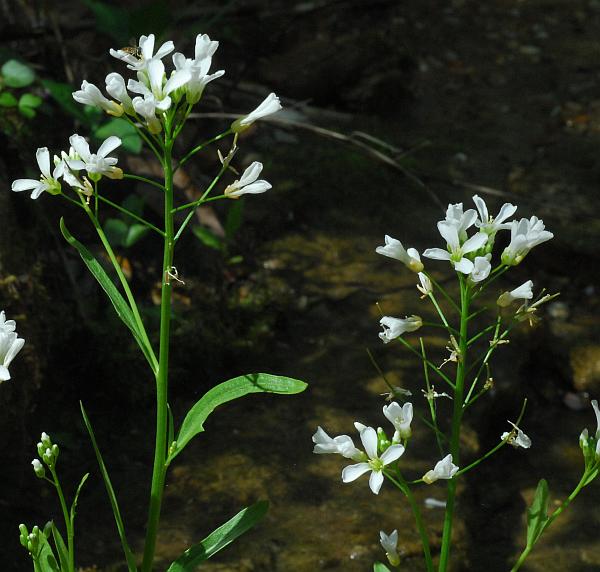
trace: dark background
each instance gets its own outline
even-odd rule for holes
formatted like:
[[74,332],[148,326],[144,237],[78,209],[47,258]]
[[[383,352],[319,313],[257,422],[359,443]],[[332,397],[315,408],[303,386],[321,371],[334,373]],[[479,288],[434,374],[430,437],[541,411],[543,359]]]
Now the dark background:
[[[333,434],[350,433],[354,419],[377,424],[383,386],[363,350],[370,346],[385,372],[419,395],[421,370],[408,354],[379,345],[377,300],[391,316],[427,312],[415,296],[413,274],[373,253],[387,233],[418,249],[441,245],[435,227],[447,202],[469,202],[474,193],[484,197],[494,215],[504,201],[520,205],[516,216],[540,216],[556,238],[537,248],[497,287],[512,288],[529,279],[561,295],[534,330],[524,326],[496,360],[497,389],[480,401],[465,433],[466,457],[488,449],[528,395],[529,404],[525,427],[535,444],[529,453],[504,451],[467,479],[457,523],[456,570],[508,570],[524,541],[523,514],[539,478],[548,477],[553,498],[563,498],[576,483],[581,460],[576,441],[583,426],[595,429],[585,393],[597,396],[600,380],[598,265],[598,151],[600,140],[600,3],[594,0],[321,1],[303,2],[10,2],[0,5],[0,63],[16,57],[34,68],[38,78],[31,89],[45,100],[34,120],[0,109],[0,303],[28,343],[11,368],[13,379],[0,386],[0,570],[11,572],[31,569],[18,542],[17,523],[40,524],[58,515],[54,496],[29,468],[39,434],[45,430],[62,446],[59,468],[69,495],[83,472],[93,473],[81,497],[78,524],[78,561],[87,570],[119,570],[119,548],[109,508],[79,414],[79,400],[85,402],[110,469],[136,548],[142,541],[152,444],[153,385],[136,348],[57,227],[62,215],[80,240],[96,245],[91,229],[65,202],[45,194],[35,202],[9,191],[11,181],[35,172],[35,148],[65,149],[71,133],[90,134],[85,118],[52,95],[47,80],[78,86],[84,78],[102,87],[106,73],[126,70],[107,50],[127,45],[130,38],[153,32],[189,56],[199,32],[221,41],[211,69],[226,69],[225,77],[210,84],[182,139],[178,152],[223,130],[230,120],[222,114],[249,112],[272,90],[280,96],[286,110],[249,131],[241,140],[238,168],[260,159],[274,190],[244,200],[242,226],[219,252],[189,234],[177,254],[177,266],[186,283],[175,291],[171,389],[176,420],[211,385],[249,370],[274,371],[307,380],[311,390],[296,398],[251,397],[214,415],[201,439],[182,455],[170,473],[158,556],[160,569],[243,506],[265,497],[272,501],[266,522],[205,566],[208,571],[368,570],[382,556],[377,531],[400,528],[404,570],[421,570],[419,543],[404,503],[389,490],[374,498],[363,481],[341,486],[339,460],[312,456],[310,436],[319,423]],[[592,486],[532,556],[529,570],[596,570],[600,564],[596,484]],[[121,253],[150,328],[156,330],[160,242],[149,236]],[[192,201],[216,173],[215,149],[190,162],[177,189],[182,202]],[[144,187],[107,184],[107,195],[119,202],[127,192],[143,196],[146,216],[160,221],[160,202]],[[430,467],[433,454],[428,436],[415,430],[415,455],[406,461],[417,477]],[[231,206],[219,203],[194,222],[219,236]],[[152,160],[144,153],[127,163],[123,152],[119,159],[130,171],[153,170]],[[434,548],[439,545],[441,512],[426,511]],[[441,362],[446,341],[431,334],[431,351]],[[441,487],[419,491],[419,495],[443,497]],[[433,262],[445,279],[448,268]]]

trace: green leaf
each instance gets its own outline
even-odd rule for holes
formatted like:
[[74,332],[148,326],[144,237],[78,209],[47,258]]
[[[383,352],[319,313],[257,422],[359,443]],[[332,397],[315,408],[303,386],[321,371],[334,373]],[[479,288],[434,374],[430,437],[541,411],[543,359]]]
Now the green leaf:
[[0,107],[14,107],[18,105],[18,101],[12,93],[6,92],[4,92],[0,94]]
[[88,431],[97,460],[106,488],[118,531],[122,546],[127,562],[129,572],[137,572],[135,558],[127,542],[124,524],[120,512],[116,495],[101,454],[99,450],[91,424],[81,401],[80,406],[84,422]]
[[36,113],[35,109],[42,103],[42,99],[38,96],[30,93],[26,93],[21,96],[18,103],[19,111],[22,115],[30,119],[35,117]]
[[192,228],[193,234],[205,245],[216,250],[222,250],[224,246],[223,240],[208,229],[204,227],[197,225]]
[[231,201],[231,205],[228,211],[225,226],[225,232],[227,239],[231,240],[240,228],[242,223],[244,202],[243,199],[239,200]]
[[527,512],[527,546],[532,547],[538,539],[543,531],[543,528],[548,518],[547,512],[549,500],[549,494],[548,485],[545,479],[541,479],[538,484],[533,501]]
[[41,545],[37,560],[38,568],[40,572],[60,572],[60,569],[50,545],[46,538],[41,541]]
[[378,563],[375,563],[373,568],[373,572],[391,572],[389,568],[384,564],[380,562],[376,562]]
[[110,218],[106,220],[104,227],[104,231],[110,243],[120,247],[124,246],[129,228],[127,224],[122,219]]
[[49,92],[54,99],[61,107],[65,111],[72,116],[80,121],[85,125],[89,126],[92,122],[90,115],[86,114],[82,105],[73,101],[72,94],[75,90],[70,84],[52,81],[53,80],[42,80],[42,84]]
[[135,127],[125,120],[121,118],[114,118],[103,124],[93,132],[93,136],[100,140],[104,140],[110,136],[118,136],[122,141],[122,147],[126,150],[139,155],[142,148],[142,140]]
[[264,517],[268,509],[268,502],[264,501],[259,502],[241,511],[236,515],[213,532],[199,543],[189,548],[175,561],[168,567],[167,572],[194,572],[200,563],[205,561],[232,542],[255,525],[259,521]]
[[[135,194],[128,194],[121,204],[122,207],[135,214],[140,217],[142,217],[144,212],[144,207],[145,203],[144,199],[140,196]],[[125,220],[129,220],[134,221],[127,215],[123,215]]]
[[68,242],[77,249],[82,259],[92,274],[109,297],[118,316],[130,330],[152,368],[154,368],[151,348],[147,348],[143,337],[139,331],[132,310],[100,264],[87,248],[73,237],[68,230],[64,222],[64,218],[60,218],[60,228],[63,235]]
[[58,529],[52,521],[52,533],[57,552],[58,553],[61,571],[68,571],[68,551],[65,543],[63,538]]
[[35,73],[30,67],[14,59],[11,59],[4,63],[4,64],[0,70],[1,75],[3,76],[5,85],[14,88],[21,88],[30,85],[35,79]]
[[124,246],[128,248],[132,246],[142,238],[150,230],[147,226],[137,223],[133,223],[128,229],[127,235],[125,239]]
[[89,473],[86,473],[82,478],[78,486],[70,509],[70,513],[71,525],[73,525],[75,519],[77,503],[83,486],[89,477]]
[[176,446],[174,451],[167,460],[168,465],[193,437],[204,430],[203,424],[216,407],[251,393],[298,394],[306,389],[307,384],[299,380],[287,377],[261,373],[243,375],[224,382],[212,388],[190,409],[183,422],[176,441]]

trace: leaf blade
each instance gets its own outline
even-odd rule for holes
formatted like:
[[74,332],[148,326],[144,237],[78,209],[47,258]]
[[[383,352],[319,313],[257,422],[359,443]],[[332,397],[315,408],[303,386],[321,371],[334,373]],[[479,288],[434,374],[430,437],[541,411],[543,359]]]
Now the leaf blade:
[[538,539],[543,531],[544,526],[548,518],[547,512],[549,500],[549,493],[547,481],[545,479],[541,479],[538,484],[536,490],[531,506],[527,509],[527,546],[532,547]]
[[203,424],[208,417],[218,406],[243,396],[253,393],[270,393],[288,395],[298,394],[306,389],[307,384],[299,380],[283,376],[261,373],[248,374],[234,378],[217,385],[208,391],[190,410],[184,419],[177,437],[175,449],[168,459],[167,464],[182,450],[193,437],[204,430]]
[[244,509],[237,514],[210,534],[202,541],[186,550],[180,557],[169,566],[166,572],[192,572],[202,562],[208,559],[221,550],[251,528],[264,517],[268,509],[268,501],[260,501]]

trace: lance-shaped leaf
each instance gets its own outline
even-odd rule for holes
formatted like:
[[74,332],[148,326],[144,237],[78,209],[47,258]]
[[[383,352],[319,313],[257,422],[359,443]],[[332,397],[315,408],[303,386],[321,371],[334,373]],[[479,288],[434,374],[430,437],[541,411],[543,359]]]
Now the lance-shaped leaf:
[[549,492],[547,483],[545,479],[541,479],[538,484],[533,501],[527,512],[527,546],[532,547],[538,539],[542,532],[545,524],[548,519],[547,511],[549,500]]
[[131,309],[99,262],[85,246],[76,239],[72,235],[67,228],[62,217],[60,220],[60,228],[63,235],[70,244],[77,249],[82,259],[94,277],[98,282],[109,298],[118,316],[130,330],[152,368],[154,369],[154,364],[152,358],[152,349],[147,346],[136,322],[135,318]]
[[252,527],[263,518],[267,511],[268,507],[268,501],[259,501],[259,502],[242,510],[232,518],[214,531],[199,543],[189,548],[175,561],[168,567],[167,572],[191,572],[195,571],[199,564],[209,558],[232,542]]
[[376,572],[391,572],[389,568],[384,564],[380,562],[378,562],[374,564],[373,571]]
[[58,529],[52,521],[52,533],[54,541],[59,558],[60,568],[62,572],[68,570],[69,559],[68,558],[68,550],[63,538]]
[[224,382],[212,388],[190,409],[183,422],[174,447],[167,461],[167,466],[193,437],[204,430],[203,424],[210,414],[220,405],[251,393],[297,394],[305,390],[307,384],[299,380],[287,377],[261,373],[243,375]]

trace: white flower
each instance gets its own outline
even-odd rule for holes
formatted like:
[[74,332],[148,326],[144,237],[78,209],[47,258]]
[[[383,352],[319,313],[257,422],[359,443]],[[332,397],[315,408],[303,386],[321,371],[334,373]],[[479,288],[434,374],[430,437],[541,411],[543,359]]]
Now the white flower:
[[109,49],[110,55],[127,63],[128,68],[135,71],[142,72],[146,70],[150,61],[163,58],[174,50],[174,45],[172,41],[166,41],[154,54],[155,37],[153,33],[148,36],[142,35],[139,40],[138,45],[140,54],[139,58],[134,55],[122,50]]
[[490,258],[491,260],[491,254],[488,254],[484,256],[478,256],[474,258],[473,265],[473,269],[470,274],[469,277],[475,284],[484,280],[489,276],[491,269]]
[[405,250],[401,242],[385,234],[385,246],[380,246],[376,248],[376,253],[401,261],[405,265],[414,272],[421,272],[423,269],[423,265],[420,259],[420,255],[416,249],[412,248]]
[[466,230],[474,224],[477,217],[477,212],[473,209],[469,209],[463,213],[463,203],[458,203],[456,204],[449,204],[447,208],[445,222],[454,226],[461,241],[462,242],[466,240]]
[[16,322],[13,320],[6,320],[5,311],[0,311],[0,332],[4,332],[6,333],[10,332],[14,332],[16,328]]
[[452,223],[445,221],[440,221],[437,225],[440,233],[447,243],[447,250],[436,248],[428,249],[422,254],[426,257],[439,260],[448,260],[454,266],[455,270],[465,274],[470,274],[474,267],[473,262],[463,255],[476,251],[484,245],[487,241],[487,235],[481,231],[477,233],[464,242],[461,247],[459,236],[459,227]]
[[72,93],[73,99],[79,103],[92,106],[103,110],[109,114],[119,117],[123,114],[123,107],[117,103],[106,98],[101,92],[98,87],[84,80],[81,85],[81,89]]
[[231,198],[237,198],[242,195],[247,193],[254,194],[262,193],[270,189],[273,186],[265,180],[257,180],[263,168],[262,163],[255,161],[244,171],[240,179],[235,181],[224,189],[224,195],[225,195]]
[[186,98],[188,103],[193,104],[199,101],[205,87],[208,83],[224,75],[224,70],[220,70],[212,74],[208,74],[212,61],[212,57],[220,44],[215,41],[211,41],[208,35],[203,35],[199,34],[196,39],[194,59],[186,59],[183,54],[177,53],[173,55],[173,62],[177,71],[186,70],[190,71],[190,79],[185,86]]
[[51,194],[59,194],[61,191],[61,186],[57,179],[60,175],[60,171],[55,168],[53,172],[50,171],[50,155],[47,147],[37,148],[36,155],[36,159],[41,172],[41,176],[39,180],[29,179],[18,179],[13,182],[11,187],[12,191],[18,192],[28,190],[32,190],[31,198],[36,199],[45,191]]
[[428,471],[423,477],[423,481],[427,484],[431,484],[440,479],[451,479],[456,474],[459,469],[458,466],[454,465],[452,461],[452,455],[450,454],[438,462],[437,462],[433,470]]
[[600,460],[600,409],[597,400],[592,400],[591,403],[596,417],[597,427],[594,437],[590,438],[587,428],[583,430],[580,436],[580,445],[583,449],[586,460],[586,466],[588,459],[588,452],[587,450],[591,440],[593,445],[595,442],[595,459],[596,461]]
[[270,93],[267,97],[256,109],[246,116],[233,122],[231,127],[234,132],[238,132],[242,131],[257,120],[273,114],[282,109],[282,107],[279,99],[274,93]]
[[501,440],[507,440],[508,443],[514,447],[517,448],[521,447],[527,449],[531,447],[532,442],[530,438],[519,428],[515,424],[510,421],[507,422],[513,426],[514,430],[510,432],[504,432],[501,436]]
[[402,439],[408,439],[411,435],[411,427],[410,427],[413,417],[413,408],[412,403],[408,402],[401,406],[396,402],[392,402],[388,405],[383,405],[383,414],[393,425],[395,429],[395,433],[392,440],[393,443],[397,443]]
[[15,331],[4,329],[0,329],[0,382],[10,380],[11,378],[9,371],[10,364],[22,348],[26,340],[18,337],[18,335]]
[[535,215],[529,219],[523,218],[519,221],[514,221],[510,222],[511,238],[510,242],[503,252],[501,257],[502,263],[510,266],[519,264],[533,247],[553,238],[554,235],[550,232],[545,230],[545,226],[542,220],[538,219]]
[[347,458],[358,460],[364,456],[362,452],[354,446],[352,438],[346,435],[343,435],[332,438],[319,426],[312,438],[314,445],[313,452],[317,454],[339,454]]
[[69,139],[71,145],[79,157],[79,159],[69,160],[68,163],[70,168],[74,170],[80,170],[85,169],[92,180],[98,181],[103,174],[112,179],[119,179],[123,177],[122,169],[115,167],[118,159],[106,156],[121,145],[121,139],[115,136],[108,137],[101,145],[96,154],[91,153],[88,142],[82,137],[77,134],[73,134]]
[[164,111],[168,110],[171,107],[172,101],[169,94],[186,84],[190,80],[192,76],[189,69],[184,69],[178,70],[172,73],[169,79],[165,83],[165,67],[163,62],[158,59],[153,59],[148,63],[147,70],[147,82],[138,81],[130,79],[126,87],[131,91],[140,94],[145,98],[149,97],[150,95],[154,97],[156,110]]
[[422,321],[421,317],[414,315],[403,319],[386,316],[382,317],[379,324],[383,327],[383,331],[378,334],[384,343],[388,343],[394,339],[407,332],[414,332],[422,326]]
[[384,531],[380,531],[380,543],[385,552],[389,562],[393,566],[398,566],[400,563],[400,559],[397,548],[398,542],[398,531],[394,530],[390,535],[385,534]]
[[148,130],[154,134],[160,133],[162,129],[162,125],[156,114],[156,100],[152,94],[146,94],[143,98],[138,96],[133,99],[132,102],[135,112],[142,116],[146,121]]
[[424,500],[424,506],[429,509],[441,508],[445,508],[446,506],[446,501],[442,501],[431,497],[429,497]]
[[422,294],[421,298],[425,298],[427,296],[432,293],[433,290],[432,283],[428,276],[422,272],[418,272],[418,277],[420,281],[420,285],[417,285],[417,288]]
[[510,305],[513,301],[520,299],[525,300],[529,300],[533,298],[533,290],[532,292],[533,283],[530,279],[520,286],[516,288],[509,292],[505,292],[500,295],[497,300],[497,304],[501,307],[506,307]]
[[487,234],[492,238],[499,230],[510,228],[510,224],[505,223],[506,219],[512,216],[517,211],[517,206],[507,203],[503,204],[497,216],[493,218],[489,215],[487,207],[484,200],[477,195],[473,196],[473,200],[479,213],[479,220],[475,222],[476,227]]
[[363,462],[345,467],[342,472],[342,479],[344,483],[352,482],[371,470],[369,485],[373,494],[378,494],[383,483],[384,479],[383,470],[385,466],[397,460],[404,452],[405,448],[401,445],[392,445],[386,449],[379,458],[377,450],[378,440],[376,430],[370,427],[366,427],[360,433],[361,440],[366,453],[369,459],[367,462]]
[[35,473],[37,477],[42,478],[45,476],[45,471],[44,467],[40,461],[40,460],[36,458],[31,463],[33,467]]
[[129,114],[133,114],[134,110],[131,98],[127,91],[124,78],[120,74],[113,72],[106,76],[105,80],[107,93],[120,102],[124,111]]

